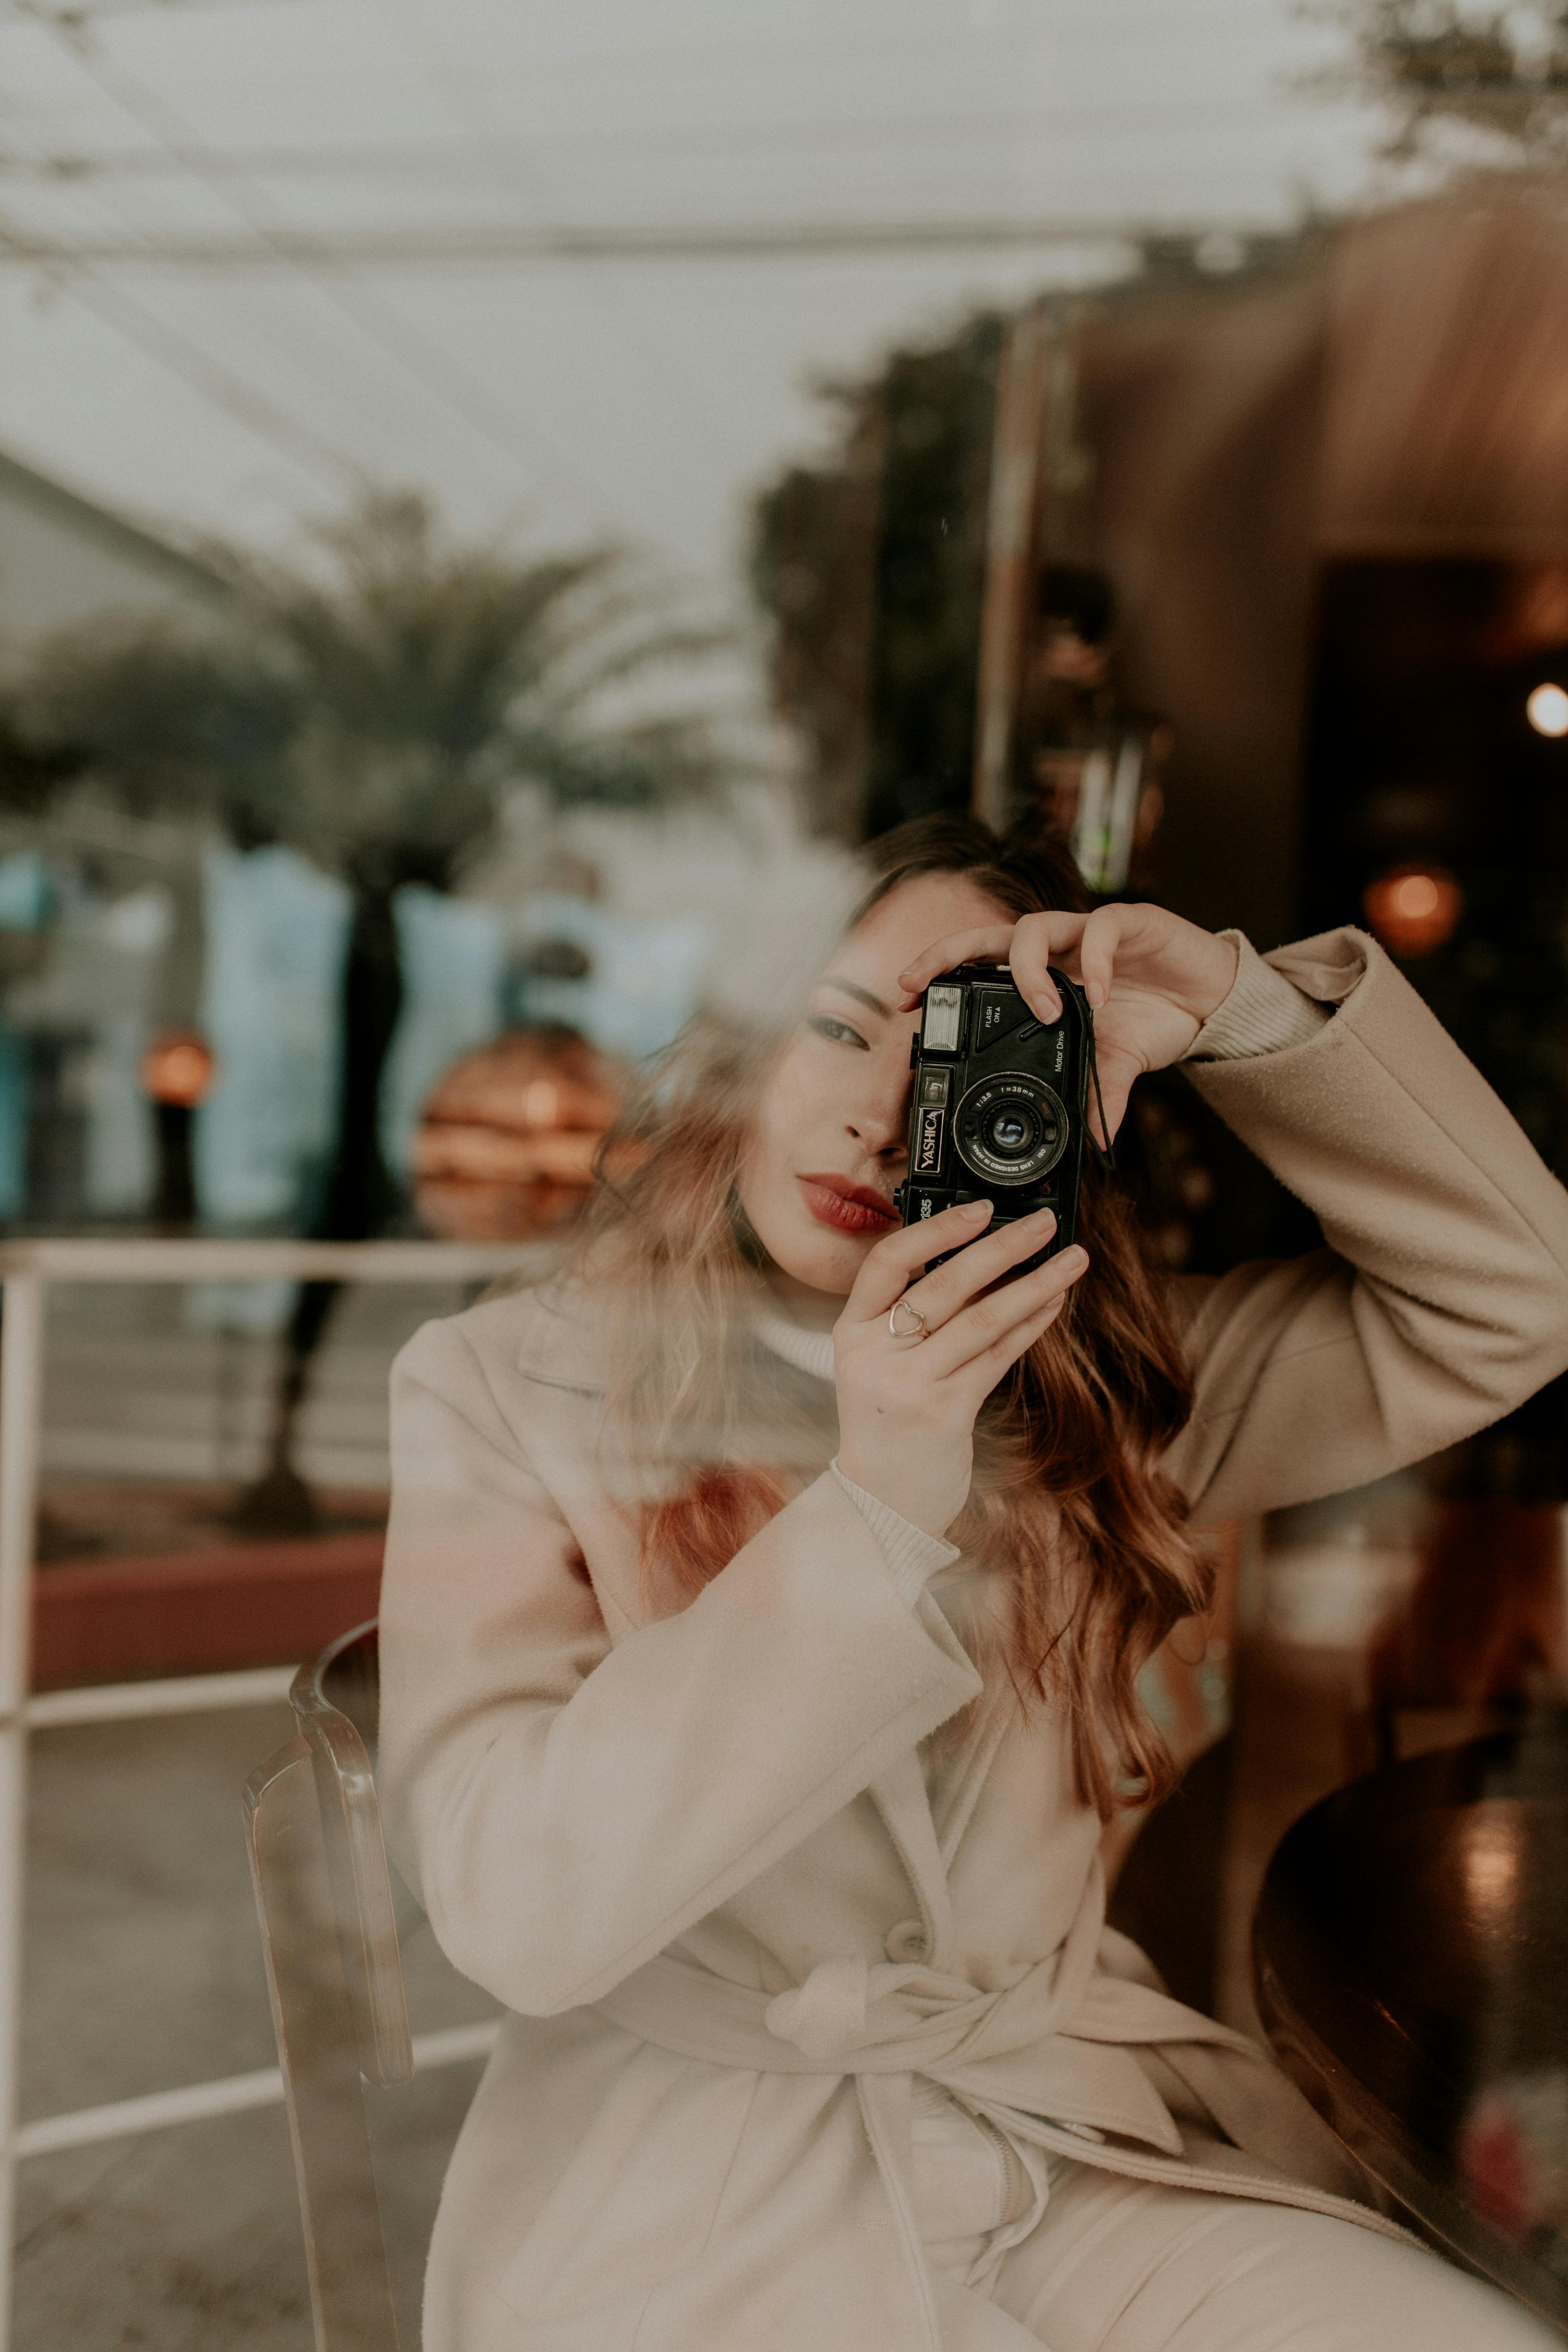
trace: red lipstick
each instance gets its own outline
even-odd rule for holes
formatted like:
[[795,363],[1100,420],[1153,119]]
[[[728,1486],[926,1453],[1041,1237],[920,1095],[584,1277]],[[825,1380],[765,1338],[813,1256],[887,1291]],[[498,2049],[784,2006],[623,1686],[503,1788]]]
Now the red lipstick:
[[841,1232],[855,1234],[880,1234],[898,1222],[896,1213],[886,1196],[832,1173],[799,1175],[796,1180],[810,1214],[821,1223]]

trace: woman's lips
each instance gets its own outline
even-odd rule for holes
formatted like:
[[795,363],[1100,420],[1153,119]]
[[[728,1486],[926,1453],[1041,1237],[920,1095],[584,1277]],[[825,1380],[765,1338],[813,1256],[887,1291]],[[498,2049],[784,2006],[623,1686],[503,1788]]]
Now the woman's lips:
[[881,1232],[897,1223],[897,1213],[885,1196],[833,1174],[798,1175],[797,1180],[808,1212],[819,1222],[841,1232],[858,1234]]

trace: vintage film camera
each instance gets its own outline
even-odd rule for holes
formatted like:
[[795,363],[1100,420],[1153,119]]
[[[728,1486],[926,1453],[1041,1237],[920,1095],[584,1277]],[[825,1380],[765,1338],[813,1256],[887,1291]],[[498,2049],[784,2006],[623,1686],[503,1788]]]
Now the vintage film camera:
[[1056,1211],[1058,1225],[1048,1245],[1014,1272],[1028,1271],[1075,1240],[1084,1147],[1110,1164],[1089,1132],[1085,1112],[1091,1080],[1098,1098],[1092,1013],[1081,989],[1054,966],[1050,973],[1063,1005],[1060,1019],[1047,1024],[1036,1017],[1005,966],[971,963],[939,976],[923,992],[921,1025],[911,1045],[912,1090],[907,1179],[893,1195],[906,1225],[914,1225],[953,1204],[987,1197],[996,1204],[988,1232],[1048,1206]]

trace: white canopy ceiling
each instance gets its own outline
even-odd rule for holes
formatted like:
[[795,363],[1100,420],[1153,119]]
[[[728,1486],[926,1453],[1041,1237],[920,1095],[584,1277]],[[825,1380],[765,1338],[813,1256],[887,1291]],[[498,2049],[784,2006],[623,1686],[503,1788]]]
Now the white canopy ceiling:
[[155,527],[277,541],[300,514],[334,505],[356,476],[428,486],[461,529],[523,520],[551,537],[609,530],[662,550],[697,580],[731,579],[744,491],[816,435],[812,376],[865,365],[890,340],[938,329],[974,299],[1118,272],[1130,226],[1281,226],[1309,200],[1342,204],[1365,185],[1375,121],[1299,86],[1336,41],[1279,0],[0,0],[0,446]]

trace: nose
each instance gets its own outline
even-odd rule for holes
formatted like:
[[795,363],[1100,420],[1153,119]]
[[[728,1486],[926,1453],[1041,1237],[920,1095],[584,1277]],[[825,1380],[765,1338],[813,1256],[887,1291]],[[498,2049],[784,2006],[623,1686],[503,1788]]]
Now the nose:
[[889,1161],[903,1157],[908,1150],[902,1118],[894,1124],[865,1118],[858,1123],[849,1123],[847,1132],[874,1159]]
[[885,1163],[906,1155],[910,1079],[906,1047],[895,1056],[879,1057],[880,1066],[867,1074],[867,1088],[847,1124],[848,1133],[870,1157]]

